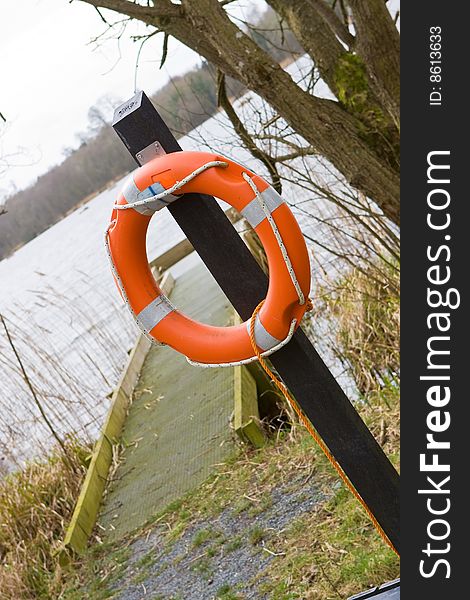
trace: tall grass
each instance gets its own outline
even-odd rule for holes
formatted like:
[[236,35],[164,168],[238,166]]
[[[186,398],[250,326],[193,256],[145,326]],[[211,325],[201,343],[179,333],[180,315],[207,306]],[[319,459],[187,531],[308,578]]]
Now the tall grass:
[[[34,302],[25,306],[12,303],[4,313],[6,325],[39,401],[48,419],[62,438],[71,432],[87,443],[95,438],[109,404],[106,398],[116,384],[137,332],[114,289],[96,285],[83,274],[77,274],[72,285],[62,294],[48,284],[34,292]],[[21,467],[25,461],[36,456],[47,455],[54,441],[41,413],[33,399],[17,359],[9,344],[2,327],[0,334],[0,367],[2,374],[0,385],[0,460],[6,471]]]
[[[76,502],[85,470],[86,459],[109,405],[106,396],[115,386],[136,334],[132,321],[120,303],[119,297],[104,286],[95,286],[85,274],[78,274],[64,294],[47,284],[34,292],[34,302],[25,307],[10,303],[4,317],[13,346],[2,329],[0,336],[0,366],[2,373],[0,390],[0,600],[20,600],[59,598],[62,581],[55,553],[64,536]],[[55,441],[48,423],[52,426],[63,447]],[[14,351],[13,345],[19,355],[24,371]]]
[[[317,308],[317,314],[328,315],[328,329],[325,338],[332,354],[338,359],[354,381],[362,398],[370,399],[381,391],[399,384],[400,371],[399,354],[400,328],[399,301],[399,277],[396,271],[382,266],[382,270],[377,266],[371,273],[353,268],[335,282],[333,286],[324,289],[320,304]],[[312,329],[315,324],[311,321]]]
[[85,463],[91,447],[80,444],[73,437],[65,441],[67,457],[59,446],[54,449],[46,460],[28,463],[24,469],[8,475],[0,482],[0,599],[5,600],[42,600],[58,597],[61,584],[57,564],[56,551],[63,537],[74,507],[85,471]]

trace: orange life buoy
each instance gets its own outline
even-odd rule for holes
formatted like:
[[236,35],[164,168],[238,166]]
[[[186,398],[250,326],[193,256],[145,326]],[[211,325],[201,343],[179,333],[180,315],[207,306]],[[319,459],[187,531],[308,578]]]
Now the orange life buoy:
[[170,346],[195,362],[207,364],[223,364],[247,361],[254,357],[249,334],[249,322],[229,327],[217,327],[199,323],[179,312],[163,294],[150,271],[146,251],[146,232],[153,213],[176,199],[180,194],[195,192],[215,196],[224,200],[241,213],[256,231],[266,251],[269,270],[269,285],[266,299],[256,319],[254,332],[257,345],[262,353],[268,354],[279,346],[297,328],[306,309],[310,285],[310,267],[308,253],[304,239],[294,216],[279,194],[263,179],[230,159],[217,154],[185,151],[172,153],[156,158],[134,171],[125,184],[113,211],[106,237],[108,250],[117,284],[124,298],[142,331],[156,341]]

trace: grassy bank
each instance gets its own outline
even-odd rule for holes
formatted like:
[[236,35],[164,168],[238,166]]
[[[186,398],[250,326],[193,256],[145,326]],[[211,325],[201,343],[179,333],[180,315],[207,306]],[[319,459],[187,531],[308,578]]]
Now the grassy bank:
[[[107,598],[188,598],[187,577],[191,585],[205,585],[214,598],[236,599],[251,598],[269,598],[274,600],[346,598],[353,593],[398,576],[398,558],[384,543],[357,502],[336,477],[329,464],[304,430],[297,426],[292,433],[284,433],[260,451],[240,449],[231,461],[218,466],[217,471],[203,486],[158,514],[147,526],[116,545],[95,543],[81,563],[64,575],[61,599],[78,600],[85,595],[96,600]],[[362,405],[362,415],[394,464],[398,467],[398,389],[388,387],[374,403]],[[241,569],[246,570],[242,585],[235,575]],[[227,572],[222,586],[220,575],[221,568]],[[168,583],[173,581],[170,594]]]
[[[99,527],[88,555],[82,560],[62,571],[54,554],[63,536],[81,484],[88,449],[74,443],[67,444],[69,459],[57,451],[46,461],[29,465],[24,471],[8,477],[0,484],[0,596],[3,600],[60,598],[66,600],[117,598],[133,598],[132,590],[140,589],[140,597],[159,598],[187,598],[181,589],[172,595],[152,594],[152,579],[157,574],[167,578],[169,570],[186,573],[208,585],[220,565],[230,564],[233,569],[245,569],[248,579],[247,584],[257,598],[270,598],[274,600],[343,598],[370,586],[398,576],[398,560],[383,542],[354,498],[343,486],[308,434],[298,426],[290,432],[284,432],[259,451],[241,447],[229,462],[219,465],[213,476],[204,485],[155,516],[147,526],[116,545],[100,544]],[[398,467],[398,388],[388,386],[371,404],[362,404],[362,416],[393,462]],[[245,599],[242,587],[227,567],[227,582],[214,588],[214,598]],[[246,556],[257,569],[253,573],[246,565]]]
[[0,483],[0,600],[33,600],[55,598],[59,596],[62,583],[56,579],[57,560],[55,553],[65,533],[65,529],[69,522],[86,468],[86,461],[90,448],[69,440],[65,445],[67,456],[59,449],[53,451],[47,459],[29,464],[23,470],[7,476]]

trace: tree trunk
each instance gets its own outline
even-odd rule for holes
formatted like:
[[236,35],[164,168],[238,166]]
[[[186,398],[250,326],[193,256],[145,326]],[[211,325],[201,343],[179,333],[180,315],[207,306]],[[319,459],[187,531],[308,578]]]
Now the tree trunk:
[[269,5],[288,23],[289,27],[303,48],[312,58],[322,77],[333,92],[337,95],[336,82],[336,73],[338,64],[341,58],[347,51],[338,40],[332,30],[326,23],[324,19],[317,11],[312,4],[303,0],[268,0]]
[[400,125],[400,41],[397,29],[383,0],[347,0],[352,10],[356,32],[355,50],[362,59],[367,69],[376,93],[399,129]]
[[[340,20],[338,16],[324,0],[267,0],[271,6],[287,23],[299,42],[311,57],[322,78],[341,103],[341,107],[349,114],[359,120],[363,126],[363,138],[379,157],[387,162],[394,169],[399,167],[399,132],[396,124],[389,114],[389,105],[382,102],[383,98],[376,94],[374,84],[361,58],[353,52],[355,45],[355,39]],[[347,45],[346,49],[338,40],[338,34]]]

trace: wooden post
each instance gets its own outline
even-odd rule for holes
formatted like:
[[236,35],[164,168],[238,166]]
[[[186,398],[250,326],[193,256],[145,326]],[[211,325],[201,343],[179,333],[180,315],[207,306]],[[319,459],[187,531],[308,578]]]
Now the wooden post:
[[[399,549],[399,476],[339,385],[303,332],[299,329],[288,344],[269,358],[295,398],[378,521],[397,550]],[[170,204],[168,209],[183,231],[243,320],[250,318],[255,307],[267,294],[267,278],[221,209],[212,197],[200,194],[188,194]],[[113,127],[138,164],[142,164],[160,152],[171,153],[182,149],[146,95],[139,91],[135,96],[117,108],[114,116]]]

